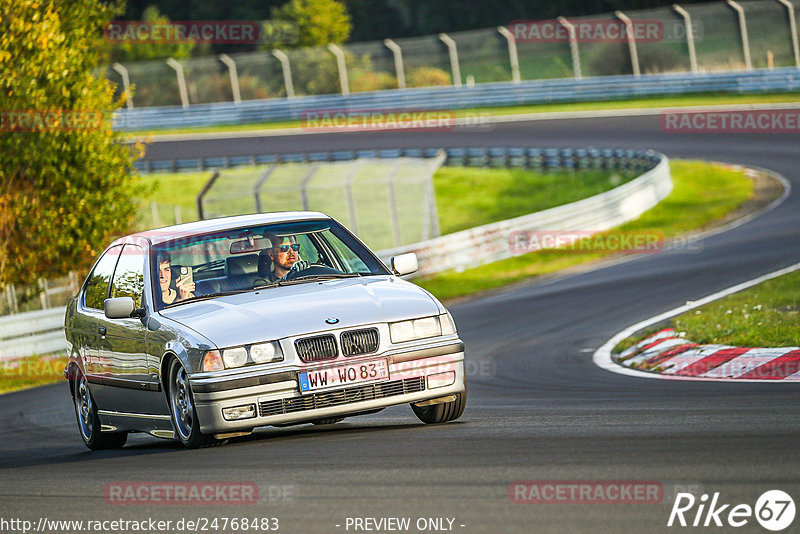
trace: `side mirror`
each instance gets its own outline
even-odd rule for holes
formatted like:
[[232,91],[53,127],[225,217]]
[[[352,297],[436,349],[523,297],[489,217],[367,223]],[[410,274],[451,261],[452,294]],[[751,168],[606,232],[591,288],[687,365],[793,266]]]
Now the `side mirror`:
[[391,258],[391,264],[392,270],[396,275],[401,276],[413,273],[417,271],[419,267],[416,253],[409,253],[396,256]]
[[113,298],[105,299],[104,304],[104,308],[105,316],[110,319],[131,318],[136,310],[135,302],[132,297],[119,297],[117,298]]

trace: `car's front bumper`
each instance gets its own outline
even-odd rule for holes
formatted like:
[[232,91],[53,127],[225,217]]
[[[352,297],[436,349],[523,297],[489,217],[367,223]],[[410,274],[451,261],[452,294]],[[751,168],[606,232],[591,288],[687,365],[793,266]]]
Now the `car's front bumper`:
[[[444,397],[464,391],[464,343],[451,341],[445,344],[431,345],[391,353],[360,358],[348,358],[348,361],[326,362],[327,365],[367,361],[378,358],[387,358],[389,365],[389,379],[385,381],[351,385],[341,388],[301,394],[298,383],[298,371],[279,371],[268,374],[223,380],[196,379],[191,381],[197,415],[202,433],[216,434],[246,431],[259,426],[288,424],[367,412],[392,405],[411,403]],[[223,409],[251,405],[256,407],[256,417],[230,421],[223,416]]]

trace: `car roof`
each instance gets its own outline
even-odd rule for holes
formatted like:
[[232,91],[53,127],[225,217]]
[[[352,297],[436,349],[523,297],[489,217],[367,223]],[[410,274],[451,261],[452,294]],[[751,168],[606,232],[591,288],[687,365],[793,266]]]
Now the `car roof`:
[[331,217],[320,212],[302,211],[293,211],[291,212],[274,212],[234,216],[204,220],[165,227],[136,233],[117,239],[112,244],[133,242],[138,238],[147,239],[151,244],[156,245],[183,236],[188,236],[226,230],[235,228],[265,224],[310,220],[331,219]]

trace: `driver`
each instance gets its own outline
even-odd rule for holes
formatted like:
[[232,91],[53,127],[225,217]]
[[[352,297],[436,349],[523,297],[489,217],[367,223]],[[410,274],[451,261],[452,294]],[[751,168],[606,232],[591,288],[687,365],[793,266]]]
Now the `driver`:
[[306,269],[310,266],[306,260],[301,260],[299,255],[300,245],[294,236],[287,236],[283,237],[272,235],[264,236],[269,239],[271,243],[271,248],[267,249],[267,254],[271,260],[273,268],[266,276],[268,281],[273,282],[283,279],[291,271],[298,271]]

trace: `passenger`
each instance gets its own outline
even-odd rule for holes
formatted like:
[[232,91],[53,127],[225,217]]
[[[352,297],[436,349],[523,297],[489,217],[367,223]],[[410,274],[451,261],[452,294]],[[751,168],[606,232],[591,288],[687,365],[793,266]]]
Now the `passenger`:
[[177,291],[169,286],[172,280],[171,257],[167,251],[159,255],[158,259],[160,288],[160,297],[164,305],[168,305],[177,302],[193,298],[196,287],[195,282],[179,278],[176,282]]
[[298,271],[308,268],[309,264],[307,261],[301,260],[299,255],[300,245],[294,236],[282,237],[269,234],[264,236],[270,240],[272,247],[266,250],[267,254],[272,262],[272,270],[265,274],[267,281],[274,282],[283,279],[291,270]]

